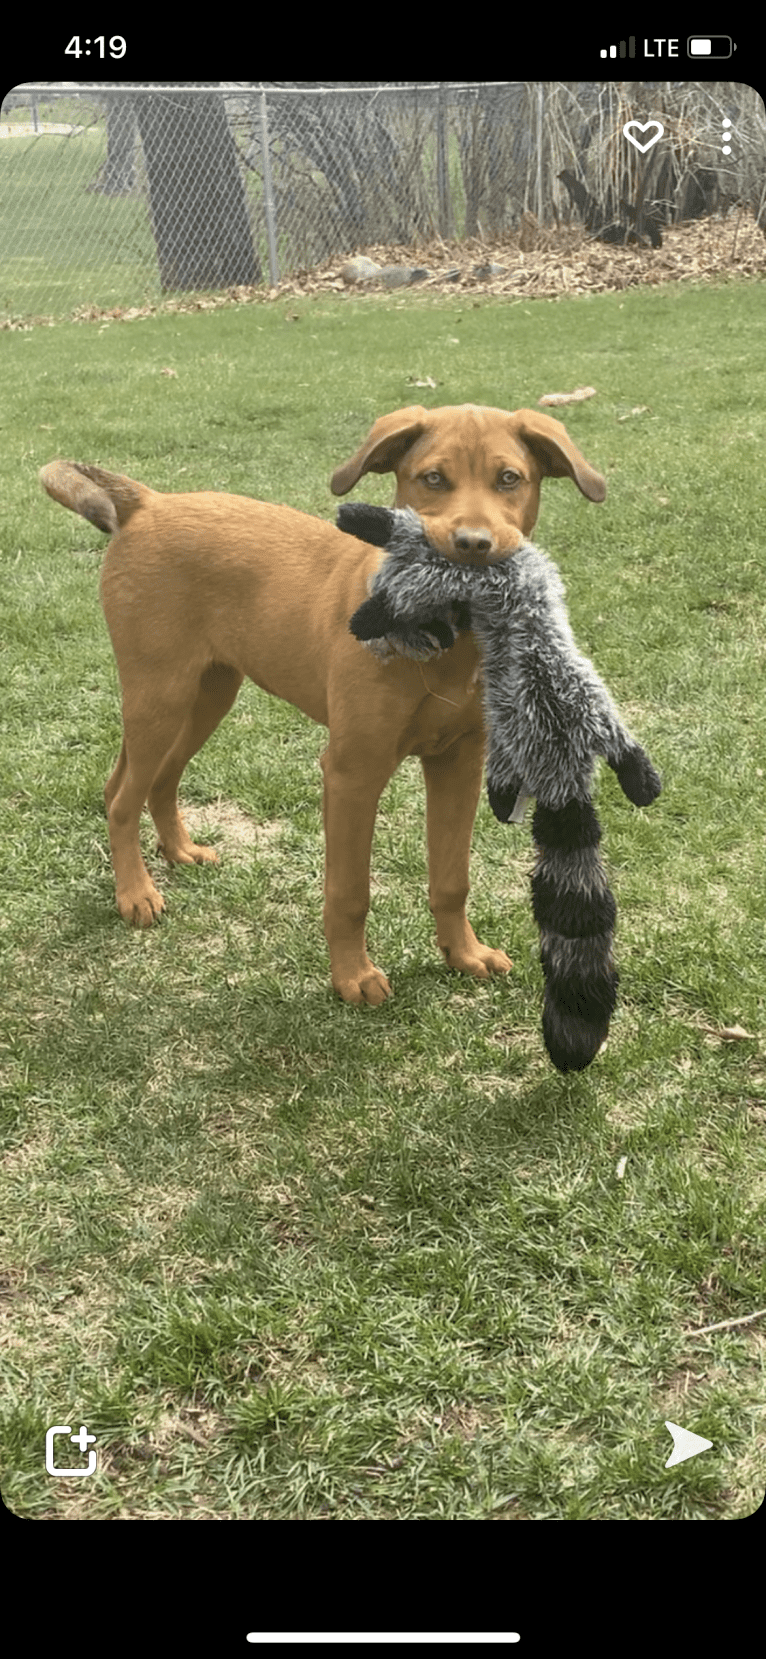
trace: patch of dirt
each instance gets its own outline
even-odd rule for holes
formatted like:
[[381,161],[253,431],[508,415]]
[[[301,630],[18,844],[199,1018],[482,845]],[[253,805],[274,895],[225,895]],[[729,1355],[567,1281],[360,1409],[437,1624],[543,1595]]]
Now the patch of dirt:
[[278,821],[256,822],[234,804],[220,797],[202,808],[183,804],[182,814],[188,830],[204,844],[209,842],[211,831],[219,831],[222,837],[221,843],[216,845],[222,856],[236,862],[249,862],[249,849],[256,848],[261,856],[277,853],[276,844],[284,832],[284,824]]

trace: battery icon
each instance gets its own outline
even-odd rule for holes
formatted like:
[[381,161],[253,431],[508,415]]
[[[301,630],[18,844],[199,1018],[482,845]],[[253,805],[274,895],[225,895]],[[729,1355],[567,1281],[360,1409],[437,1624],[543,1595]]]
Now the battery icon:
[[709,59],[724,59],[731,56],[736,47],[729,36],[709,36],[707,37],[689,37],[687,44],[687,53],[690,58]]

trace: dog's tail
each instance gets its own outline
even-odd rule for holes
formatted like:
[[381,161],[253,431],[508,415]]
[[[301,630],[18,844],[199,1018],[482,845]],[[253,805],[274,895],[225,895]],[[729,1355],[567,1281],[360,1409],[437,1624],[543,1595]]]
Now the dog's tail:
[[590,1064],[606,1037],[617,996],[618,976],[612,953],[616,906],[598,850],[601,832],[591,801],[571,800],[563,809],[553,810],[537,804],[532,831],[539,855],[532,881],[533,911],[541,935],[541,958],[545,979],[543,1035],[550,1058],[559,1071],[583,1070]]
[[153,493],[145,486],[127,477],[109,472],[95,466],[60,460],[56,460],[42,468],[39,475],[43,487],[51,497],[85,518],[107,534],[114,534]]

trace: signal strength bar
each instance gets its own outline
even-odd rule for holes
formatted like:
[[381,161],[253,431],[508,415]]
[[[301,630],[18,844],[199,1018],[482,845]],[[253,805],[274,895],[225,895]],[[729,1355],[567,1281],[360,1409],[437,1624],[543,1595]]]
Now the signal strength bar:
[[619,48],[615,45],[611,45],[607,48],[601,49],[600,54],[601,58],[610,58],[614,59],[618,57],[623,58],[627,57],[634,58],[636,54],[635,47],[635,37],[630,36],[627,43],[623,40],[619,42]]

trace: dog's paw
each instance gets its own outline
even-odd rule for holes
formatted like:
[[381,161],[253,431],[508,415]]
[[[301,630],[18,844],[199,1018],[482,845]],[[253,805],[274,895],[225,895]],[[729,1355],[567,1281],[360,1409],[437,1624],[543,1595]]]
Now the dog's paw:
[[130,926],[148,928],[158,919],[166,909],[165,900],[153,884],[148,880],[140,889],[128,889],[117,893],[117,906],[122,919]]
[[457,952],[447,947],[441,947],[445,960],[450,968],[457,971],[471,974],[475,978],[486,980],[496,973],[507,974],[513,967],[512,961],[505,952],[483,946],[477,941],[476,950]]
[[345,1001],[354,1005],[380,1006],[392,995],[391,985],[385,975],[367,958],[364,963],[351,972],[333,971],[332,980],[334,990]]
[[464,920],[461,926],[452,929],[454,936],[448,939],[441,929],[437,929],[439,947],[449,967],[454,970],[467,973],[479,979],[488,979],[492,974],[509,972],[514,964],[504,951],[484,946],[477,938],[468,921]]
[[165,842],[158,842],[157,851],[171,864],[193,865],[216,864],[220,862],[218,853],[213,847],[193,843],[188,838],[183,844],[177,843],[171,847]]

